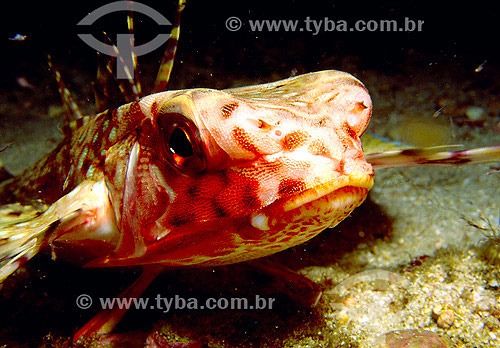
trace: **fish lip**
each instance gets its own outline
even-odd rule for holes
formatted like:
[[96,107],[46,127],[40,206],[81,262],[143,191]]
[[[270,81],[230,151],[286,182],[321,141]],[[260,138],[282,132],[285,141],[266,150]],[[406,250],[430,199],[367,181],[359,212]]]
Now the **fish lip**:
[[337,191],[343,190],[348,187],[361,188],[366,189],[367,193],[373,186],[373,174],[357,174],[353,175],[346,175],[340,176],[331,181],[319,184],[300,193],[286,200],[282,206],[283,211],[286,212],[297,208],[320,199]]

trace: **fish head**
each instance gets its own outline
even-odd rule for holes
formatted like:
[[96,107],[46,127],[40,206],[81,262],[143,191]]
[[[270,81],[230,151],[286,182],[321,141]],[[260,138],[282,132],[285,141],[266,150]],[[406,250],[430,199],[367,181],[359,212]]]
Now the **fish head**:
[[364,86],[354,76],[338,71],[321,71],[267,84],[224,90],[198,89],[159,93],[143,98],[138,104],[146,117],[136,135],[129,137],[127,166],[121,169],[123,179],[120,186],[111,191],[119,191],[119,224],[123,235],[116,252],[102,262],[108,265],[159,263],[175,266],[229,264],[262,257],[304,242],[326,228],[335,226],[363,202],[373,184],[373,169],[364,158],[360,137],[368,125],[372,109],[370,97]]

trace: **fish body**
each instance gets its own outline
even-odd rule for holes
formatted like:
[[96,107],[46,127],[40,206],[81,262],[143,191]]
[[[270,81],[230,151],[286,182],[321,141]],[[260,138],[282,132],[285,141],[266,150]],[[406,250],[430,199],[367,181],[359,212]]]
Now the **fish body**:
[[[0,195],[5,201],[38,200],[50,207],[30,225],[16,225],[0,234],[7,245],[9,238],[15,238],[19,251],[32,246],[35,251],[49,246],[54,257],[70,257],[87,266],[103,267],[157,264],[168,266],[211,266],[229,264],[263,257],[304,242],[328,227],[334,227],[363,202],[373,184],[373,168],[364,159],[360,137],[368,123],[371,113],[371,100],[364,86],[351,75],[337,71],[321,71],[267,84],[221,91],[205,89],[160,92],[97,115],[64,139],[55,150],[22,175],[0,184]],[[18,228],[24,229],[24,238],[19,238]]]

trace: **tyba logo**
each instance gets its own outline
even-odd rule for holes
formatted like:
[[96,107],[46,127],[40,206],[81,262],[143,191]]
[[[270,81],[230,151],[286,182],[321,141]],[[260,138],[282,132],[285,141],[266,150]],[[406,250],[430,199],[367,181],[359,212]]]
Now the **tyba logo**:
[[[134,70],[130,68],[133,64],[132,52],[139,56],[149,53],[157,49],[169,39],[170,34],[159,34],[152,40],[144,44],[137,46],[134,45],[134,34],[126,33],[128,34],[117,34],[116,43],[117,51],[110,45],[98,40],[91,34],[77,34],[87,45],[100,52],[109,56],[118,57],[118,52],[122,59],[117,59],[117,79],[127,79],[127,74],[124,67],[127,67],[133,79]],[[132,11],[141,13],[153,19],[159,25],[171,25],[171,23],[160,13],[154,9],[141,3],[132,1],[118,1],[102,6],[90,13],[77,24],[79,26],[90,26],[98,19],[108,14],[119,11]]]

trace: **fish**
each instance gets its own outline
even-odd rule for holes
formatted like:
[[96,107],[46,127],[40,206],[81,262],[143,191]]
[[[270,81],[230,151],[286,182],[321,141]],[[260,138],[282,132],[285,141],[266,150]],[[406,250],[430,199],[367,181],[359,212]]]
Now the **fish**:
[[487,60],[484,60],[480,65],[476,67],[474,71],[477,73],[482,71],[483,70],[485,65],[487,62]]
[[24,35],[17,33],[11,38],[8,38],[8,40],[13,41],[25,41],[27,39],[27,35]]
[[[82,116],[50,58],[49,64],[55,74],[68,117],[68,123],[63,129],[65,137],[54,150],[20,175],[0,182],[0,202],[4,207],[28,212],[21,217],[9,218],[9,209],[0,212],[0,283],[41,251],[48,251],[54,258],[93,268],[141,266],[144,272],[120,297],[137,297],[162,270],[173,267],[213,267],[255,260],[303,243],[342,221],[365,200],[374,182],[375,169],[395,166],[452,165],[498,161],[500,157],[500,146],[449,152],[441,148],[412,149],[389,145],[363,135],[369,123],[372,111],[371,97],[362,82],[349,73],[333,70],[314,72],[264,84],[221,90],[202,88],[166,91],[175,55],[179,32],[180,14],[185,4],[181,0],[177,11],[178,15],[152,93],[144,96],[136,80],[115,82],[113,75],[110,61],[99,66],[96,88],[96,115]],[[121,309],[101,312],[75,334],[75,340],[112,331],[126,312]],[[372,143],[370,152],[364,151],[368,141]]]

